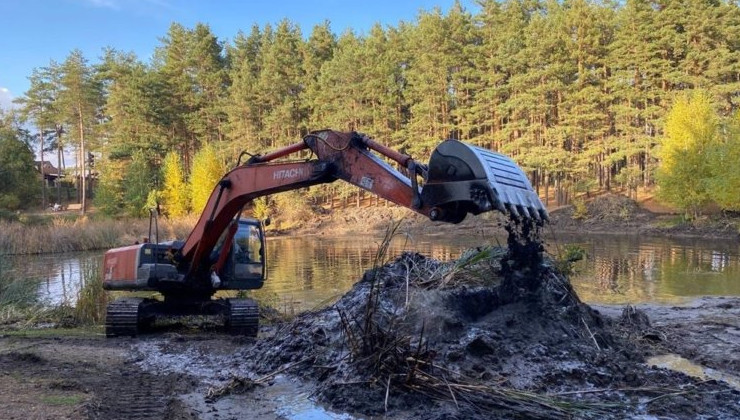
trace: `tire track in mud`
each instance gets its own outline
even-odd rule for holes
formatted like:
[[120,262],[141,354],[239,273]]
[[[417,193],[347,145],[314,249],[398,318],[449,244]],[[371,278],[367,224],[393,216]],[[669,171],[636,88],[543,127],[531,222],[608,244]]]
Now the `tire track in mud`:
[[[193,382],[188,374],[167,372],[147,372],[138,367],[131,357],[130,341],[110,339],[103,341],[98,339],[61,337],[51,338],[11,338],[0,339],[0,380],[12,381],[12,385],[1,386],[0,405],[0,418],[24,418],[22,413],[27,413],[29,418],[68,418],[98,420],[119,419],[195,419],[179,402],[177,396],[192,390]],[[53,398],[81,402],[73,407],[58,406]],[[22,398],[14,397],[14,386]]]
[[98,405],[97,409],[91,417],[97,419],[161,419],[165,417],[168,401],[172,397],[168,388],[161,378],[156,378],[144,373],[126,369],[121,374],[110,377],[110,381],[95,391]]
[[94,390],[95,398],[88,411],[89,419],[102,420],[135,419],[139,420],[150,419],[191,419],[196,418],[179,403],[178,396],[192,389],[192,381],[186,375],[169,373],[165,374],[148,373],[137,367],[128,365],[120,368],[118,372],[113,374],[109,373],[102,383]]

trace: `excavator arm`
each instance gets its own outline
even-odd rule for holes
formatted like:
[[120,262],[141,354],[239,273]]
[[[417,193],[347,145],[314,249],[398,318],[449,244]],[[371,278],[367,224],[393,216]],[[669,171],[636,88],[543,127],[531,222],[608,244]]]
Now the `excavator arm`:
[[[210,255],[222,233],[246,204],[258,197],[335,181],[340,179],[437,221],[457,223],[463,220],[468,213],[477,214],[495,209],[515,216],[543,220],[547,218],[546,210],[533,190],[525,174],[506,156],[453,140],[444,141],[434,152],[428,166],[415,161],[409,156],[390,149],[359,133],[324,130],[310,133],[300,142],[261,156],[255,156],[228,173],[221,179],[211,195],[196,225],[179,252],[179,265],[187,265],[187,277],[200,277],[210,268],[209,261]],[[315,159],[299,162],[277,163],[273,161],[307,149],[315,155]],[[383,156],[398,164],[401,170],[396,169],[378,156]]]

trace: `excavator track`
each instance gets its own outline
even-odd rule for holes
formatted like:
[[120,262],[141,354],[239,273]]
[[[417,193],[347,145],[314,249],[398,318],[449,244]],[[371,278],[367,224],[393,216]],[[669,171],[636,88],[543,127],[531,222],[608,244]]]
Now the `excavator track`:
[[226,324],[227,330],[230,334],[239,335],[244,335],[253,337],[257,337],[259,322],[259,311],[257,303],[253,300],[249,299],[229,299],[229,311]]
[[120,298],[110,303],[107,308],[106,319],[106,337],[121,336],[136,336],[139,331],[140,308],[145,299],[141,298]]

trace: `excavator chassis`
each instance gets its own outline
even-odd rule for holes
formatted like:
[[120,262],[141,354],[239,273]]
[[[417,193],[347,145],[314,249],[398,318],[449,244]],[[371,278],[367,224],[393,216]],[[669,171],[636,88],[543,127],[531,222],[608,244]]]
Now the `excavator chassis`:
[[158,317],[168,316],[209,315],[221,316],[224,320],[225,330],[232,335],[257,336],[259,324],[259,312],[257,303],[250,299],[224,299],[191,301],[177,300],[173,301],[139,298],[119,298],[108,305],[106,319],[106,337],[123,336],[136,336],[151,326]]

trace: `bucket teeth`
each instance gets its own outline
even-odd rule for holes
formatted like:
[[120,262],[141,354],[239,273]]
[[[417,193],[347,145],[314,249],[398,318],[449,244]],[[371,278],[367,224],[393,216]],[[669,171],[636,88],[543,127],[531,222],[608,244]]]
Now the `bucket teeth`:
[[539,213],[536,208],[532,207],[530,207],[530,215],[539,223],[543,222]]
[[538,212],[540,216],[541,220],[546,221],[549,219],[548,215],[546,211],[547,210],[541,209]]
[[509,204],[508,206],[509,212],[513,217],[518,219],[522,217],[517,209],[517,206],[512,204]]
[[529,219],[533,218],[530,214],[526,206],[519,206],[518,205],[520,214],[524,215],[525,218]]

